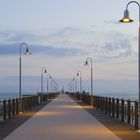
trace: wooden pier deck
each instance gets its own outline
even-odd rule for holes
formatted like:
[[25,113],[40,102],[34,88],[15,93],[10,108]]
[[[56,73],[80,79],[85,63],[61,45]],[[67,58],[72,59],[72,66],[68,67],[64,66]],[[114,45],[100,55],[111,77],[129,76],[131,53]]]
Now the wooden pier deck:
[[15,130],[4,139],[7,140],[59,140],[127,140],[136,140],[140,139],[140,134],[135,131],[125,124],[117,121],[118,120],[113,119],[109,116],[105,115],[90,107],[81,103],[79,104],[73,100],[67,95],[63,94],[65,95],[60,95],[55,99],[43,108]]

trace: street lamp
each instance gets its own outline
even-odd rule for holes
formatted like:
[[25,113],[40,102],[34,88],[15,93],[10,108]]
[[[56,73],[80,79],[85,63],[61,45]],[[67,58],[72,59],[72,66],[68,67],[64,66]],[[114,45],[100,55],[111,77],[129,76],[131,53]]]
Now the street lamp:
[[138,58],[139,66],[138,74],[139,84],[139,88],[138,86],[139,90],[138,88],[139,98],[139,110],[138,108],[139,116],[139,124],[138,124],[140,128],[140,4],[136,1],[130,1],[126,6],[126,10],[124,12],[124,16],[120,21],[120,22],[125,23],[129,23],[133,22],[133,20],[129,18],[129,14],[128,7],[131,3],[134,3],[138,5],[139,9],[139,26],[138,33],[139,31],[138,42],[138,50],[139,50],[138,54],[139,60]]
[[79,71],[77,72],[77,76],[80,76],[80,93],[82,93],[82,73],[83,72]]
[[88,60],[90,60],[91,64],[91,107],[93,104],[93,97],[92,99],[93,93],[93,70],[92,63],[92,59],[93,58],[89,57],[86,59],[85,66],[88,65]]
[[41,94],[43,94],[43,73],[47,73],[46,67],[42,67],[41,72]]
[[52,91],[54,94],[55,90],[55,83],[53,78],[52,83]]
[[26,48],[25,53],[23,53],[27,55],[31,54],[29,51],[28,44],[24,42],[20,44],[19,58],[19,112],[21,115],[22,109],[22,97],[21,99],[22,95],[22,89],[21,76],[21,66],[22,68],[21,63],[21,59],[22,51],[22,47],[25,46]]
[[47,94],[49,91],[49,79],[47,75]]
[[43,73],[47,73],[46,67],[42,67],[41,72],[41,105],[43,101]]
[[51,74],[49,77],[51,81],[50,80],[51,87],[50,90],[51,88],[50,92],[52,92],[52,79]]

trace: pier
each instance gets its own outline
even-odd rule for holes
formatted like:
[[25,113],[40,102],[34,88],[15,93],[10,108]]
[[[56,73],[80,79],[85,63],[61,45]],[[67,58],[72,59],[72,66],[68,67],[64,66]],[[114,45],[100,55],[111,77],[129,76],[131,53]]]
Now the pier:
[[97,109],[96,108],[84,103],[76,98],[69,94],[60,94],[55,98],[48,104],[44,106],[41,110],[34,114],[31,118],[26,121],[7,136],[3,139],[8,140],[16,140],[14,139],[23,140],[28,140],[26,139],[35,140],[72,140],[70,139],[77,140],[131,140],[137,140],[140,138],[140,134],[132,128],[127,124],[116,119],[110,116],[103,113]]

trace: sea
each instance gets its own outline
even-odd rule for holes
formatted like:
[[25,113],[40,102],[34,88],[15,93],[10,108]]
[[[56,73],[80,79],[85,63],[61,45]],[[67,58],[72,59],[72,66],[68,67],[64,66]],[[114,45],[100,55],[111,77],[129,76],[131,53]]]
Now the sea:
[[[138,93],[97,93],[95,94],[94,92],[94,95],[100,96],[111,97],[122,99],[122,98],[127,100],[128,99],[133,100],[131,101],[138,100]],[[10,92],[12,93],[8,92],[6,93],[0,93],[0,100],[12,98],[16,98],[19,97],[19,94],[17,93]],[[27,95],[35,94],[37,93],[24,93],[22,94]]]
[[[7,99],[18,98],[19,97],[19,93],[10,92],[12,93],[8,92],[4,92],[6,93],[0,93],[0,99],[1,101],[5,99]],[[23,95],[30,95],[34,93],[32,93],[23,93]]]

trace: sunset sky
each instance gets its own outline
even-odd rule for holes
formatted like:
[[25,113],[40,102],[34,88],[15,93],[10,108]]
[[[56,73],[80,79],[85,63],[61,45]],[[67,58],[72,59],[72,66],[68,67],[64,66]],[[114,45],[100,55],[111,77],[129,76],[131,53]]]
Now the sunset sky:
[[[85,67],[84,64],[87,57],[92,57],[93,61],[94,93],[136,93],[138,88],[138,83],[137,79],[138,73],[138,47],[137,43],[138,35],[138,9],[137,5],[133,4],[129,7],[130,15],[134,22],[130,24],[124,24],[117,22],[122,18],[126,5],[130,0],[1,0],[0,3],[0,78],[0,92],[18,92],[19,56],[19,47],[20,43],[24,42],[28,43],[30,49],[33,55],[27,56],[22,55],[22,85],[24,92],[35,92],[40,91],[40,81],[41,67],[46,66],[48,73],[52,75],[56,81],[62,85],[66,86],[80,69],[82,71],[83,79],[83,89],[90,92],[90,85],[89,81],[90,77],[90,67]],[[43,90],[47,90],[45,86]],[[22,51],[24,53],[24,47]]]

